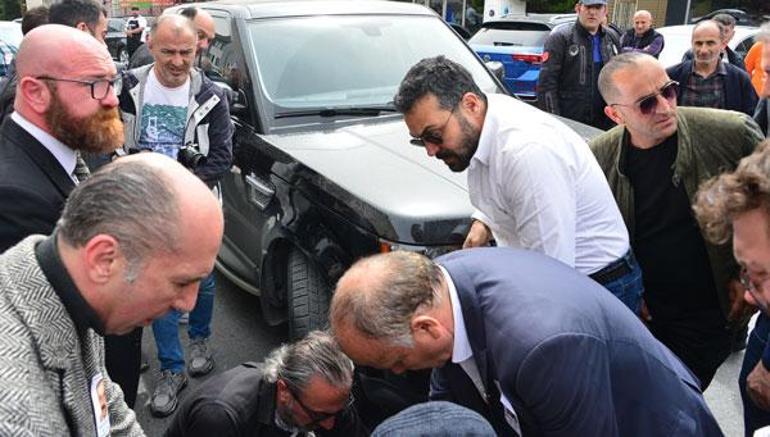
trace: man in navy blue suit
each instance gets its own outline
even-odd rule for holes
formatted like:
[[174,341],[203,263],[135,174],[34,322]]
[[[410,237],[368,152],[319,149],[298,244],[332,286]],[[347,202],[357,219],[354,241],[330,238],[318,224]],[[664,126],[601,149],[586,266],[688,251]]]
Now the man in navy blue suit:
[[413,369],[434,368],[430,398],[453,401],[484,414],[500,435],[594,436],[709,436],[722,434],[704,400],[697,380],[675,355],[653,337],[631,311],[598,284],[565,265],[539,253],[503,248],[484,248],[456,252],[433,260],[414,253],[400,252],[372,256],[356,263],[339,281],[332,302],[330,317],[333,331],[344,351],[358,364],[388,369],[397,373]]

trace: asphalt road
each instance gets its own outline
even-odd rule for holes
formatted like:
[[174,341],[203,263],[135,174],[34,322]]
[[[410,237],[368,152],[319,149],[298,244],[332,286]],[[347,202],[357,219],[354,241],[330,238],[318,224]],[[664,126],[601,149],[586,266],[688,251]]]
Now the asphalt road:
[[[181,392],[180,401],[198,385],[214,374],[230,368],[246,361],[260,361],[270,350],[287,340],[286,327],[269,327],[262,321],[258,298],[238,289],[218,274],[217,295],[215,301],[212,341],[215,353],[216,366],[212,374],[199,378],[191,379],[187,387]],[[708,403],[726,436],[743,436],[742,409],[737,387],[737,380],[743,353],[734,353],[720,369],[705,395]],[[151,329],[146,329],[144,334],[143,349],[150,359],[150,369],[142,375],[136,409],[138,418],[148,436],[161,436],[170,422],[170,418],[158,419],[150,415],[148,405],[150,396],[157,374],[158,365]],[[185,345],[187,340],[184,324],[180,329],[180,337]]]

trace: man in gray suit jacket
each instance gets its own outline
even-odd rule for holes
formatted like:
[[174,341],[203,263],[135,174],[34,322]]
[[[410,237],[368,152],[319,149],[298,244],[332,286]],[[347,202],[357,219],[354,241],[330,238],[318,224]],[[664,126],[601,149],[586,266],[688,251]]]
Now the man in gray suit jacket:
[[126,333],[174,309],[189,311],[195,304],[199,281],[210,274],[221,241],[223,220],[219,203],[203,182],[171,158],[142,154],[121,159],[96,173],[72,191],[52,236],[30,235],[0,256],[0,419],[0,435],[73,435],[104,436],[143,435],[134,415],[125,403],[121,389],[112,382],[104,367],[104,349],[102,335]]
[[413,369],[434,368],[430,398],[450,400],[473,409],[484,415],[501,435],[594,436],[713,436],[722,435],[702,396],[697,380],[678,359],[649,333],[633,313],[596,283],[559,262],[538,253],[504,248],[485,248],[455,252],[432,261],[419,254],[404,252],[377,255],[358,262],[340,279],[331,304],[331,326],[343,349],[358,364],[389,369],[397,373]]

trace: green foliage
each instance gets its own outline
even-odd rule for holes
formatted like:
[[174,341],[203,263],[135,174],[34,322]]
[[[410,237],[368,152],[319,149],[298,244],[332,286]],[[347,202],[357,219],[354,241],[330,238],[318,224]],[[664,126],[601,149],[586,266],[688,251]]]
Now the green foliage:
[[527,13],[570,13],[574,12],[574,6],[577,0],[527,0]]
[[2,17],[2,20],[12,20],[15,18],[21,17],[22,13],[22,4],[20,0],[0,0],[0,17]]

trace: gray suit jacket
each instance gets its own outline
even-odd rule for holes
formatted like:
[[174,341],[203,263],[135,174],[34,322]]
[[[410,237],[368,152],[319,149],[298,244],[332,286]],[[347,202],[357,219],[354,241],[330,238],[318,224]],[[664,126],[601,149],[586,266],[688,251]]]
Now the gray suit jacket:
[[[47,281],[37,262],[34,252],[34,245],[45,237],[30,236],[0,256],[0,436],[59,436],[63,435],[84,436],[96,436],[96,427],[90,392],[90,384],[93,376],[100,372],[105,376],[103,339],[90,329],[79,336],[73,322],[58,296]],[[125,405],[122,390],[106,376],[106,393],[112,436],[144,436],[133,412]]]
[[722,434],[702,397],[698,381],[672,352],[655,339],[631,311],[599,284],[559,262],[539,253],[502,248],[483,248],[455,252],[436,259],[447,270],[457,289],[464,322],[475,361],[489,394],[485,403],[459,365],[450,363],[435,371],[431,392],[432,399],[450,400],[478,411],[487,417],[500,434],[512,434],[501,408],[497,386],[512,404],[524,436],[718,436]]

